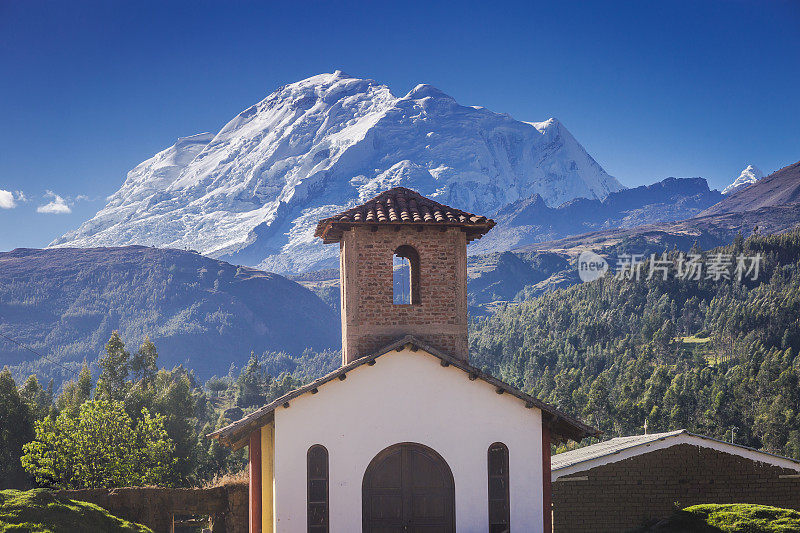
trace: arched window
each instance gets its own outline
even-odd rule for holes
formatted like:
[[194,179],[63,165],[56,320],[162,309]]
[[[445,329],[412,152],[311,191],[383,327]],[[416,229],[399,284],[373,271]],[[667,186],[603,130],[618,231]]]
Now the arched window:
[[395,250],[393,258],[393,303],[397,305],[416,305],[420,303],[419,284],[420,274],[419,255],[414,247],[407,245],[402,245]]
[[487,453],[488,473],[488,499],[489,521],[489,533],[506,533],[510,531],[509,473],[509,455],[508,448],[502,443],[497,442],[490,446]]
[[329,477],[328,450],[322,445],[312,445],[307,452],[307,520],[309,533],[327,533],[329,529]]

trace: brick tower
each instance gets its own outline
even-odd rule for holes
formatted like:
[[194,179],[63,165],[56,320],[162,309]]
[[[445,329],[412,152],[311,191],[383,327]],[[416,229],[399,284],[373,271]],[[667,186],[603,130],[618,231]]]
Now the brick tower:
[[[494,221],[437,203],[409,189],[398,187],[382,193],[365,203],[320,221],[314,234],[326,243],[340,243],[340,273],[343,365],[366,355],[405,335],[412,334],[440,351],[464,360],[468,359],[467,328],[467,243],[482,236],[494,226]],[[398,259],[405,264],[402,303],[396,303],[398,290],[393,265]]]

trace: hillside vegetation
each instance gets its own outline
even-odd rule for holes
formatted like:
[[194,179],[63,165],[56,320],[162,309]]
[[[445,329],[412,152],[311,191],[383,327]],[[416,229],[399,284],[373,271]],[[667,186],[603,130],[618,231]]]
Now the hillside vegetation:
[[99,506],[90,503],[71,500],[57,496],[48,490],[38,489],[29,491],[5,490],[0,491],[0,533],[22,532],[27,533],[74,533],[81,532],[104,533],[152,533],[152,530],[144,526],[118,518]]
[[762,505],[744,504],[704,504],[689,507],[681,511],[677,511],[674,515],[651,526],[637,529],[630,533],[791,533],[800,531],[800,511],[785,509]]
[[[478,365],[602,429],[609,436],[640,433],[646,420],[650,432],[681,428],[723,439],[747,445],[800,459],[800,229],[786,234],[770,236],[755,235],[715,251],[735,255],[763,254],[763,267],[757,280],[680,280],[671,275],[666,279],[619,280],[609,275],[597,281],[555,291],[499,310],[495,315],[474,321],[470,338],[471,359]],[[678,252],[668,255],[674,261]]]
[[35,373],[45,382],[54,377],[57,385],[73,376],[65,367],[77,373],[85,359],[93,366],[113,330],[117,330],[128,342],[138,345],[148,336],[158,346],[161,364],[170,368],[178,364],[191,368],[200,379],[226,374],[232,363],[242,368],[251,353],[278,350],[297,356],[307,348],[320,350],[340,347],[340,330],[337,315],[312,292],[281,276],[210,259],[189,251],[132,246],[118,248],[19,250],[0,254],[0,332],[31,347],[48,359],[41,358],[0,336],[0,369],[7,365],[19,381]]
[[245,449],[234,452],[205,436],[308,381],[335,368],[341,359],[339,352],[314,352],[307,350],[298,358],[279,352],[267,352],[258,357],[253,353],[243,368],[230,367],[228,374],[213,377],[204,384],[197,381],[193,372],[179,366],[170,370],[159,368],[158,348],[147,339],[137,350],[127,347],[117,332],[113,332],[98,363],[100,374],[95,383],[86,363],[76,379],[65,383],[57,396],[50,385],[45,389],[34,374],[18,385],[7,368],[0,371],[0,488],[24,489],[33,486],[57,488],[87,488],[149,485],[172,486],[198,486],[240,471],[246,464]]

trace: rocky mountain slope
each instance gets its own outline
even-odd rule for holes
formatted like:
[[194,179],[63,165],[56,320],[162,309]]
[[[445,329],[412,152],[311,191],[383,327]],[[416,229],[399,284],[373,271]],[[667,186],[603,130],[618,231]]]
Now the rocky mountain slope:
[[702,249],[728,244],[741,232],[746,238],[757,229],[761,234],[773,234],[786,232],[800,224],[800,162],[787,166],[747,187],[725,196],[721,201],[705,209],[693,217],[687,219],[628,227],[618,227],[580,234],[515,248],[515,252],[546,251],[564,253],[571,257],[587,249],[595,250],[620,245],[632,248],[634,243],[645,244],[649,247],[688,249],[696,240]]
[[737,213],[771,207],[796,205],[800,204],[800,162],[787,166],[761,179],[749,186],[736,191],[728,195],[720,202],[703,211],[699,216],[714,215],[725,213]]
[[232,362],[240,367],[247,362],[251,351],[280,350],[296,355],[306,349],[339,349],[341,336],[338,318],[329,306],[305,288],[283,277],[207,258],[192,252],[135,246],[131,247],[83,249],[20,249],[0,254],[0,332],[28,345],[47,358],[40,358],[0,337],[0,369],[7,365],[20,377],[36,371],[42,379],[68,377],[62,366],[76,370],[84,358],[91,363],[96,360],[113,330],[119,330],[131,349],[135,349],[148,334],[159,350],[159,364],[168,367],[181,363],[194,370],[200,378],[226,374]]
[[555,208],[548,206],[541,197],[537,195],[512,203],[499,210],[495,217],[497,224],[493,230],[482,239],[471,244],[470,253],[475,254],[497,252],[599,230],[615,228],[629,228],[646,224],[677,221],[693,217],[706,208],[720,201],[723,197],[718,191],[709,189],[706,180],[701,178],[675,178],[671,177],[651,185],[633,188],[611,193],[604,199],[577,198]]
[[124,184],[92,219],[53,242],[52,246],[86,247],[137,244],[193,249],[210,256],[279,272],[302,272],[335,266],[338,248],[321,246],[312,236],[316,221],[394,186],[404,185],[440,202],[489,216],[507,204],[538,194],[546,205],[555,206],[576,198],[601,199],[623,188],[615,178],[607,174],[556,119],[531,124],[479,107],[464,106],[431,85],[419,85],[402,97],[393,96],[388,87],[371,80],[353,78],[338,71],[286,85],[238,115],[216,133],[183,138],[130,171]]
[[[480,314],[490,310],[495,302],[511,299],[521,300],[539,295],[555,288],[562,288],[580,283],[575,266],[575,259],[583,251],[590,250],[600,253],[614,269],[620,254],[659,254],[666,250],[689,251],[696,243],[702,250],[730,244],[740,232],[745,238],[755,231],[762,235],[787,233],[800,225],[800,162],[788,166],[750,186],[723,197],[717,191],[698,195],[704,202],[721,196],[723,200],[690,218],[625,227],[625,219],[615,221],[618,226],[542,242],[518,246],[510,252],[469,257],[470,279],[469,293],[472,314]],[[598,204],[579,200],[556,209],[539,206],[539,213],[526,213],[525,209],[511,210],[514,215],[521,213],[537,223],[536,229],[546,227],[555,233],[556,228],[569,231],[571,219],[577,222],[590,219],[591,215],[575,210],[568,216],[559,215],[561,211],[570,212],[569,205]],[[644,199],[643,204],[651,201],[654,185],[612,193],[602,204],[615,205],[616,199],[634,196]],[[634,211],[649,213],[657,218],[670,203]],[[503,229],[504,219],[501,215],[497,226],[490,233]],[[674,205],[690,205],[680,198]],[[666,188],[669,179],[655,185]],[[692,189],[684,184],[680,189],[689,193]],[[694,203],[691,209],[695,209],[703,203]],[[553,258],[543,262],[541,258]],[[490,239],[489,235],[479,242]]]

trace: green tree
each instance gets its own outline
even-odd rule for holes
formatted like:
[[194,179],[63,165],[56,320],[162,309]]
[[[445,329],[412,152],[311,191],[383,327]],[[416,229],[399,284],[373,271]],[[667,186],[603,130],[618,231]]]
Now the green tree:
[[237,380],[237,389],[236,402],[238,406],[245,408],[264,404],[264,377],[262,373],[260,364],[255,354],[251,353],[249,361]]
[[22,467],[20,460],[23,445],[34,438],[33,418],[29,408],[20,396],[15,381],[6,367],[0,374],[0,489],[9,488],[27,488],[28,477]]
[[227,379],[214,376],[205,383],[205,387],[210,393],[212,400],[217,400],[231,387],[231,383]]
[[157,365],[158,355],[156,347],[152,341],[147,337],[138,350],[133,355],[130,366],[133,377],[135,382],[141,382],[147,385],[151,385],[158,369]]
[[75,417],[64,411],[56,417],[51,415],[35,424],[35,440],[23,446],[22,466],[42,485],[70,489],[108,487],[137,486],[154,484],[167,485],[174,476],[173,444],[165,432],[162,415],[151,415],[145,408],[136,424],[125,411],[122,402],[101,399],[85,402]]
[[126,410],[133,420],[137,420],[144,410],[161,415],[163,419],[163,424],[168,436],[173,443],[176,460],[171,483],[179,485],[200,481],[194,478],[194,473],[197,463],[196,459],[198,440],[203,435],[198,435],[199,426],[203,423],[198,419],[198,411],[197,404],[202,402],[204,395],[194,383],[191,373],[179,366],[171,371],[161,370],[154,376],[151,385],[147,385],[145,381],[141,381],[130,387],[124,403]]
[[131,359],[130,353],[125,349],[125,345],[120,336],[118,331],[114,331],[111,336],[105,347],[106,354],[98,360],[101,368],[101,373],[98,380],[97,393],[102,397],[107,399],[122,400],[125,396],[127,389],[127,379],[130,371]]
[[80,406],[91,398],[92,380],[90,371],[85,360],[77,381],[71,381],[65,384],[62,392],[55,403],[60,412],[65,410],[74,415],[78,412]]
[[20,396],[28,406],[32,414],[35,419],[41,419],[48,415],[53,405],[52,380],[49,385],[48,389],[44,389],[35,375],[30,375],[19,390]]

